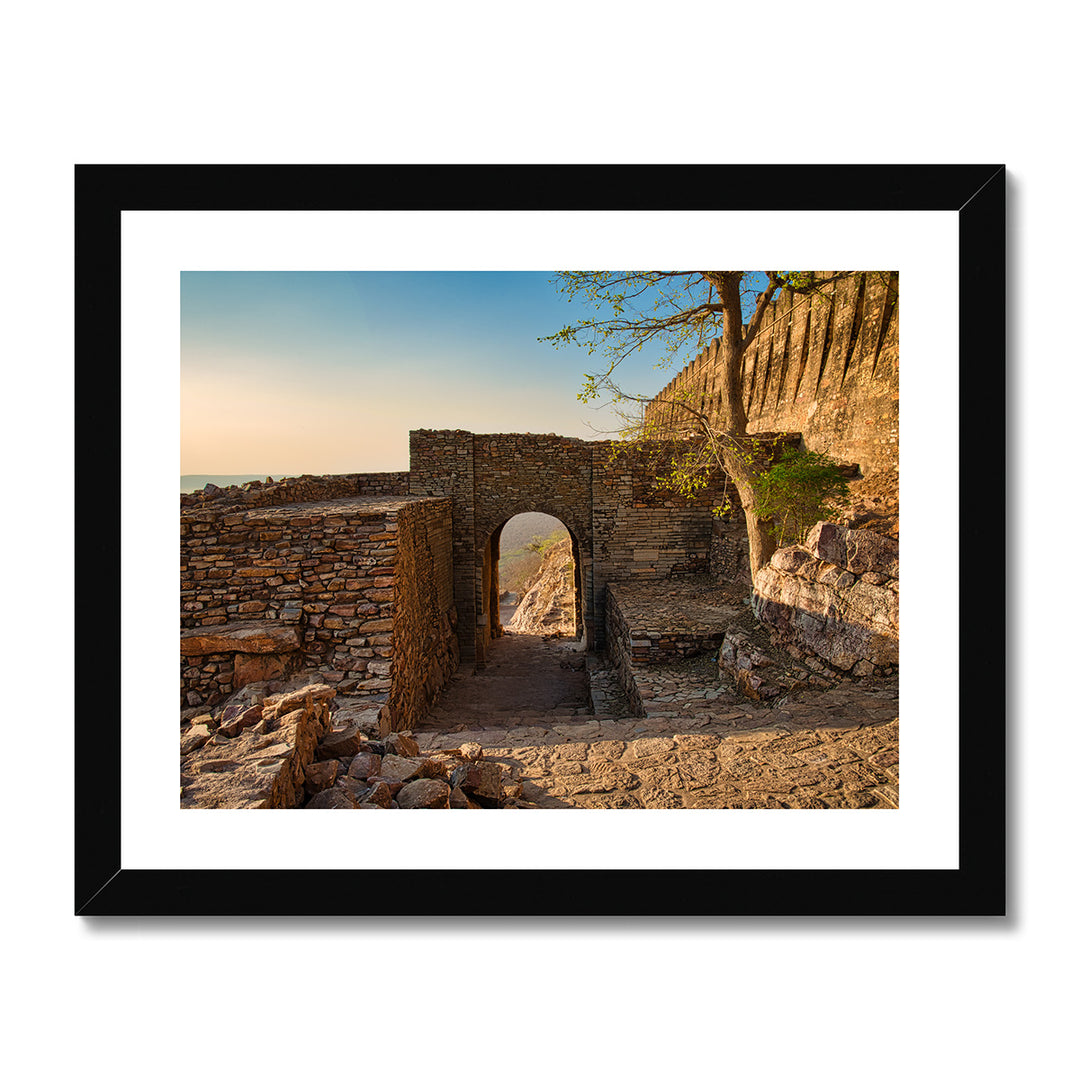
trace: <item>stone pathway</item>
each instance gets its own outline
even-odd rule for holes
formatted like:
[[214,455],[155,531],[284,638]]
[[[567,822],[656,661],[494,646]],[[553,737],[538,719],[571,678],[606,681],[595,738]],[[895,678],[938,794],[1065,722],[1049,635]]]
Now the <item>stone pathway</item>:
[[[484,748],[484,759],[503,763],[522,790],[515,804],[522,808],[885,808],[899,806],[898,679],[846,683],[825,692],[805,691],[769,707],[746,701],[732,702],[723,691],[710,698],[717,685],[706,656],[670,665],[642,666],[641,677],[654,688],[646,718],[611,714],[589,717],[585,694],[587,673],[598,691],[613,687],[609,672],[594,658],[575,652],[576,644],[514,635],[494,642],[488,667],[476,675],[456,675],[429,720],[418,726],[415,738],[424,752],[475,742]],[[617,687],[604,705],[617,700]]]
[[496,721],[510,727],[523,722],[536,722],[591,715],[586,669],[586,655],[576,640],[558,638],[546,640],[542,636],[508,633],[489,644],[488,662],[483,669],[476,672],[463,668],[454,675],[433,709],[418,730],[463,730]]

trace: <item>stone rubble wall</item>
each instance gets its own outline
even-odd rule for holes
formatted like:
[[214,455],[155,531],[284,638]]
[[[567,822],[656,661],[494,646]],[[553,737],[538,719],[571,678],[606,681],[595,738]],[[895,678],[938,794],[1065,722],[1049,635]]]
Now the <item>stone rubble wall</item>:
[[[708,558],[708,570],[712,577],[727,584],[744,586],[749,589],[751,582],[749,544],[744,517],[740,508],[724,518],[714,518],[712,525]],[[737,495],[732,501],[738,507]]]
[[[188,509],[181,514],[181,555],[182,699],[187,706],[213,705],[248,682],[285,677],[300,668],[317,671],[321,679],[344,692],[393,693],[399,710],[407,713],[446,676],[453,661],[450,588],[449,501],[394,497],[369,497],[244,509],[230,502]],[[396,687],[392,678],[396,631],[403,635],[395,650],[404,657]],[[228,650],[221,648],[220,633],[249,636]],[[295,626],[295,644],[281,632]],[[411,679],[420,679],[421,691],[409,685]]]
[[409,472],[363,473],[315,476],[309,474],[267,482],[257,480],[221,488],[211,485],[198,492],[180,495],[180,509],[236,504],[246,509],[345,498],[358,495],[403,495],[408,493]]
[[779,549],[759,575],[753,599],[754,608],[761,621],[778,632],[781,638],[822,658],[832,666],[858,675],[891,674],[899,659],[899,544],[894,540],[871,531],[821,521],[810,531],[804,544]]
[[[807,448],[862,467],[863,474],[897,473],[899,445],[899,275],[895,272],[862,271],[824,287],[821,293],[809,297],[784,292],[771,303],[761,329],[744,360],[744,399],[751,433],[768,430],[801,432]],[[694,405],[715,413],[719,400],[719,341],[714,341],[659,392],[645,415],[661,431],[676,435],[686,430],[676,401],[687,395]],[[832,271],[816,271],[817,278],[831,277]]]

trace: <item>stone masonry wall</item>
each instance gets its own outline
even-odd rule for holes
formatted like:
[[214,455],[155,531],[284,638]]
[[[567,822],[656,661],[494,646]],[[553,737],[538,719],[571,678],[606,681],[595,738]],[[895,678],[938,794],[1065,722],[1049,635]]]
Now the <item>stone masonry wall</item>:
[[634,662],[631,629],[620,607],[618,600],[618,585],[608,587],[605,611],[605,633],[607,654],[612,664],[617,681],[627,696],[634,716],[644,716],[643,705],[631,670]]
[[[806,447],[861,466],[864,475],[897,471],[899,449],[899,275],[894,272],[863,271],[829,285],[811,297],[783,292],[770,306],[761,329],[744,360],[744,398],[751,431],[801,431]],[[647,417],[672,435],[685,429],[674,400],[685,394],[692,403],[715,413],[719,400],[719,342],[715,342],[674,377],[649,407]],[[817,278],[830,277],[832,272],[816,271]]]
[[[657,581],[684,572],[704,571],[708,568],[714,518],[712,508],[724,500],[724,477],[716,476],[710,485],[691,499],[655,487],[656,450],[645,451],[620,449],[613,455],[614,444],[598,441],[593,446],[593,583],[598,605],[603,605],[608,583]],[[606,631],[597,635],[597,646],[606,644]]]
[[476,593],[476,556],[473,439],[472,432],[458,430],[419,430],[410,432],[410,459],[409,494],[415,496],[445,496],[450,498],[452,509],[452,552],[454,600],[458,622],[461,660],[471,662],[475,659]]
[[490,564],[489,538],[510,516],[534,510],[559,517],[573,535],[586,638],[592,649],[604,645],[604,591],[607,581],[660,579],[682,571],[707,569],[712,535],[712,507],[722,500],[722,476],[692,500],[655,488],[653,481],[658,467],[654,452],[625,451],[613,455],[614,444],[604,441],[591,442],[552,435],[500,434],[421,430],[410,433],[410,494],[451,497],[453,508],[454,584],[462,662],[481,661],[489,629],[490,586],[485,587],[485,554]]
[[368,663],[368,671],[385,672],[391,679],[389,722],[392,731],[410,728],[423,716],[458,666],[458,647],[453,595],[452,554],[452,532],[448,499],[428,499],[406,503],[398,513],[398,533],[392,639],[393,655],[389,660]]
[[[247,682],[282,677],[299,667],[320,672],[321,679],[345,692],[390,693],[395,628],[402,629],[402,647],[427,688],[451,651],[444,631],[428,630],[439,622],[429,609],[448,600],[450,501],[371,496],[321,502],[242,508],[230,502],[187,509],[181,513],[181,561],[182,693],[185,705],[213,704]],[[402,709],[417,701],[417,693],[403,685],[395,690]],[[419,653],[430,645],[434,655],[429,665]],[[399,537],[404,531],[406,556],[399,560]],[[398,614],[394,599],[400,595],[407,610]],[[403,665],[403,678],[411,678],[412,669]]]

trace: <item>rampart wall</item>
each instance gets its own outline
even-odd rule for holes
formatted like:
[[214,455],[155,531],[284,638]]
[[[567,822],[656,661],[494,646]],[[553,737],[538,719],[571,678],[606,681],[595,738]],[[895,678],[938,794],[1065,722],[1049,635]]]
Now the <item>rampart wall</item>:
[[[864,475],[897,471],[899,447],[899,275],[894,272],[865,271],[852,274],[808,296],[784,292],[771,304],[760,331],[744,358],[744,399],[751,431],[800,431],[808,448],[860,466]],[[658,393],[645,416],[663,434],[681,434],[689,429],[677,401],[682,400],[715,413],[719,402],[719,344],[716,340]],[[830,277],[833,272],[816,271],[818,279]]]

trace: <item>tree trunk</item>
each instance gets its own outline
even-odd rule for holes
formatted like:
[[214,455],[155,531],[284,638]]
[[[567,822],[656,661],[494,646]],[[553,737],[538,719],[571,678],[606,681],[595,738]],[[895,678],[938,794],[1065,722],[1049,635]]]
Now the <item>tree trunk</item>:
[[746,523],[752,580],[756,584],[758,571],[768,563],[777,546],[771,530],[771,521],[759,520],[756,511],[754,490],[752,481],[758,468],[752,437],[745,437],[738,446],[724,454],[724,467],[738,492]]
[[743,358],[745,350],[739,289],[742,273],[721,272],[714,275],[724,313],[724,328],[720,343],[721,392],[719,406],[719,428],[725,437],[721,454],[725,469],[736,487],[745,514],[752,577],[755,582],[760,568],[767,564],[777,546],[769,523],[759,520],[755,511],[755,496],[753,481],[762,466],[751,436],[746,435],[748,422],[743,400]]

